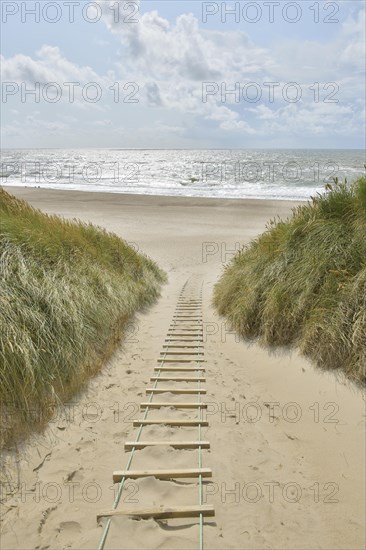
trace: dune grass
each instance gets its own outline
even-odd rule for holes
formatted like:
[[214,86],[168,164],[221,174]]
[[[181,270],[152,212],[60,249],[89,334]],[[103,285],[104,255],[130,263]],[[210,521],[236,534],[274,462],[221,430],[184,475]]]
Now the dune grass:
[[315,197],[308,203],[294,209],[291,217],[286,220],[272,220],[267,226],[266,231],[237,254],[225,270],[214,291],[214,303],[220,314],[226,316],[236,330],[246,339],[257,339],[264,346],[295,346],[319,367],[342,373],[358,384],[365,384],[366,352],[366,177],[361,177],[352,184],[335,180],[334,185],[327,185],[325,193]]
[[119,343],[128,321],[137,310],[151,303],[158,297],[165,275],[153,261],[137,252],[120,238],[92,225],[44,214],[12,196],[0,188],[0,364],[1,445],[9,444],[16,437],[45,422],[56,404],[68,399],[80,389],[85,381],[103,365]]

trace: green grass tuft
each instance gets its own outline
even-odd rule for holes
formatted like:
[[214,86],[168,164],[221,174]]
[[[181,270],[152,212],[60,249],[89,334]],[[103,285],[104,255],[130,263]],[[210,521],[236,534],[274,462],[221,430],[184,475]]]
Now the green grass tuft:
[[1,446],[10,443],[19,433],[26,433],[33,427],[41,426],[48,418],[54,406],[69,398],[82,387],[83,383],[103,365],[119,343],[128,321],[137,310],[151,303],[159,296],[160,288],[167,278],[153,261],[137,252],[119,237],[93,225],[46,215],[17,199],[0,188],[0,360]]
[[352,184],[335,180],[334,185],[328,185],[326,194],[315,196],[308,204],[294,208],[292,216],[286,220],[273,220],[267,225],[267,230],[241,251],[226,268],[214,291],[214,303],[220,314],[226,316],[238,332],[245,338],[258,339],[261,344],[268,346],[282,346],[295,345],[319,367],[345,373],[348,378],[359,384],[365,384],[366,350],[366,178],[362,177]]

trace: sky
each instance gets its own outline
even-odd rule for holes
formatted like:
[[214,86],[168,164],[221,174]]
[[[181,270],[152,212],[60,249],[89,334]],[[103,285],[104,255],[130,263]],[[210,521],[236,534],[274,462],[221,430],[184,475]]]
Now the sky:
[[361,0],[329,1],[325,0],[220,2],[135,0],[57,1],[1,1],[2,46],[1,51],[1,144],[2,148],[356,148],[365,148],[365,2]]

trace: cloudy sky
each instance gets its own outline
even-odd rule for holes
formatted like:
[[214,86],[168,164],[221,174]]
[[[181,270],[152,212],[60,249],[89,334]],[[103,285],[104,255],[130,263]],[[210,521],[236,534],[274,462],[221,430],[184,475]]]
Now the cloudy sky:
[[2,148],[41,147],[190,148],[363,148],[365,116],[365,5],[364,0],[328,1],[208,2],[192,1],[116,0],[40,2],[41,10],[33,14],[37,2],[2,0]]

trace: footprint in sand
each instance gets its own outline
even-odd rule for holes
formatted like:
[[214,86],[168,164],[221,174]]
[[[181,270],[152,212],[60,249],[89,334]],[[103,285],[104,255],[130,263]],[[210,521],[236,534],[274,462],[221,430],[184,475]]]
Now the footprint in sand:
[[83,450],[94,447],[94,445],[93,441],[89,440],[81,440],[78,442],[78,446],[77,449],[83,449]]
[[67,474],[64,478],[64,483],[70,482],[72,481],[77,482],[82,482],[85,476],[81,471],[85,468],[81,467],[77,470],[75,470],[70,473]]
[[73,535],[82,533],[81,526],[78,522],[72,521],[65,521],[67,522],[62,522],[59,524],[58,531],[61,532],[66,532],[71,534]]
[[128,433],[129,432],[123,431],[125,432],[119,432],[115,434],[112,434],[113,439],[113,443],[120,446],[120,445],[124,443],[127,437]]
[[42,516],[43,516],[39,524],[38,529],[38,533],[41,533],[44,526],[50,514],[57,509],[57,506],[53,506],[48,508],[42,512]]

